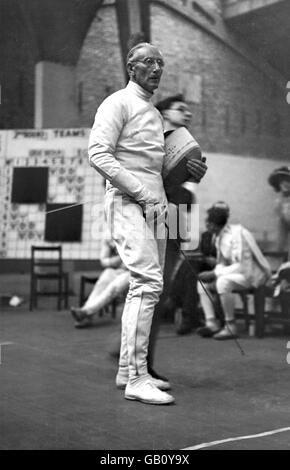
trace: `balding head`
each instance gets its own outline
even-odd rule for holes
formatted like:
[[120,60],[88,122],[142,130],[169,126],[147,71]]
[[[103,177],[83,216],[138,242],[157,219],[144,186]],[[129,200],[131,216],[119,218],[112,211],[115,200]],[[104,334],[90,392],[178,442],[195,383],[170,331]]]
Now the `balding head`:
[[147,42],[143,42],[139,43],[130,49],[127,55],[127,58],[126,63],[128,67],[128,63],[133,62],[135,58],[139,56],[140,48],[142,54],[142,49],[146,48],[145,49],[146,51],[150,50],[159,53],[161,57],[162,56],[161,51],[155,46]]

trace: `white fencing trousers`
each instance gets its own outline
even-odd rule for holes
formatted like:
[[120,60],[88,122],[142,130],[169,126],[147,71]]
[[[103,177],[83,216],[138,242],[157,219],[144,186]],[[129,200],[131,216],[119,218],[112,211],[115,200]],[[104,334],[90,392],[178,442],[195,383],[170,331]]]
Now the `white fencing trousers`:
[[128,368],[129,380],[133,380],[148,373],[147,368],[147,359],[149,338],[155,306],[158,302],[163,288],[163,269],[165,257],[166,241],[167,236],[164,221],[158,221],[158,229],[160,238],[154,236],[146,223],[140,205],[130,198],[125,196],[115,198],[114,194],[118,191],[114,191],[106,193],[105,208],[108,225],[113,239],[116,244],[118,252],[125,266],[130,272],[130,280],[129,289],[124,308],[122,319],[121,347],[119,364],[120,368]]
[[[230,321],[234,319],[234,313],[235,301],[234,294],[232,294],[232,290],[243,290],[246,288],[250,287],[250,285],[243,274],[239,273],[231,273],[233,274],[223,275],[219,276],[214,283],[204,283],[205,288],[211,291],[215,291],[219,294],[226,321]],[[200,283],[198,283],[198,291],[200,298],[201,305],[205,314],[205,318],[206,322],[213,320],[216,317],[214,307],[211,300],[207,295]]]

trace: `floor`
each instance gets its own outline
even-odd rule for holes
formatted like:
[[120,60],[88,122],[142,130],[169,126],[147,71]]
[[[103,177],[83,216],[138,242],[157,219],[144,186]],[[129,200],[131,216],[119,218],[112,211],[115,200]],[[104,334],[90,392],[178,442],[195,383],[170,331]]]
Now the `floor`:
[[40,306],[38,310],[29,313],[27,302],[18,307],[2,307],[0,312],[1,350],[0,381],[0,449],[33,449],[157,450],[198,449],[290,449],[290,409],[289,404],[290,366],[287,362],[288,339],[281,331],[274,331],[262,339],[247,336],[241,331],[240,344],[245,356],[234,341],[219,342],[212,339],[202,339],[193,333],[185,336],[177,336],[171,323],[163,324],[158,344],[155,368],[170,379],[176,403],[170,406],[153,406],[125,400],[122,392],[115,388],[116,361],[110,354],[118,342],[120,319],[96,318],[94,326],[89,329],[77,330],[68,311],[56,311],[51,298],[51,305]]

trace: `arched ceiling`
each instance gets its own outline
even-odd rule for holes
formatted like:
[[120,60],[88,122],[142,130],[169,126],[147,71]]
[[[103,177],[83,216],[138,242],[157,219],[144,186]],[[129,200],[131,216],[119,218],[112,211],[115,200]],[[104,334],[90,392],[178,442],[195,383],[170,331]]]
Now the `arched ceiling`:
[[[45,60],[73,65],[77,62],[82,44],[90,25],[104,0],[0,0],[0,34],[1,46],[5,48],[5,36],[13,34],[17,46],[17,32],[11,32],[9,19],[12,14],[18,16],[25,26],[35,61]],[[225,0],[225,19],[228,26],[240,35],[275,68],[289,80],[290,74],[290,36],[289,32],[290,18],[290,0],[232,0]]]
[[30,41],[33,46],[35,59],[37,61],[44,60],[58,62],[65,64],[74,64],[77,62],[80,50],[88,29],[98,10],[101,5],[103,0],[0,0],[0,28],[2,28],[2,38],[5,29],[9,29],[6,19],[12,13],[19,16],[25,25]]

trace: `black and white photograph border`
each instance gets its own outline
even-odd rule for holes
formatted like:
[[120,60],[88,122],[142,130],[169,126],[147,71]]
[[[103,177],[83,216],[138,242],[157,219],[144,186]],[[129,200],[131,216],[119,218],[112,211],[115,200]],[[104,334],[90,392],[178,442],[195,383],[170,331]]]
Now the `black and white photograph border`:
[[[290,418],[289,403],[290,367],[290,37],[290,0],[0,0],[0,435],[0,450],[88,450],[97,452],[100,465],[186,465],[194,462],[193,450],[290,450]],[[114,197],[121,199],[118,210],[112,203]]]

